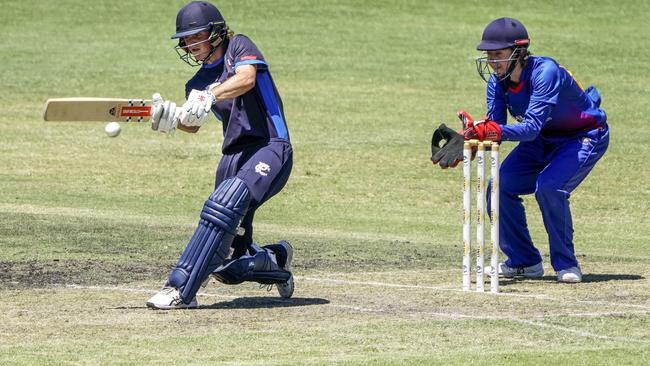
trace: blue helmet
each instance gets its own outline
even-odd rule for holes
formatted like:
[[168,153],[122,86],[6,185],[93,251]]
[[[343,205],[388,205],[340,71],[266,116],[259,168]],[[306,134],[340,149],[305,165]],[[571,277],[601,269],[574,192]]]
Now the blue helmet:
[[[481,41],[476,48],[480,51],[493,51],[507,49],[512,49],[513,51],[510,57],[504,60],[489,60],[487,56],[480,57],[476,59],[477,70],[480,76],[487,82],[492,76],[496,76],[498,81],[508,81],[518,62],[524,64],[529,55],[528,48],[530,43],[527,30],[521,22],[512,18],[503,17],[492,21],[484,29]],[[509,65],[506,73],[502,75],[495,75],[489,64],[496,61],[508,61]]]
[[516,19],[503,17],[495,20],[488,24],[484,30],[481,42],[477,45],[477,50],[484,51],[488,51],[519,47],[527,47],[531,41],[528,38],[528,32],[522,23]]
[[[181,8],[178,13],[176,19],[176,33],[170,38],[179,40],[178,44],[175,48],[181,59],[192,66],[200,65],[203,61],[209,59],[220,44],[226,39],[228,32],[228,28],[224,19],[217,7],[210,3],[203,1],[192,1]],[[214,49],[202,60],[197,60],[188,50],[182,38],[193,35],[207,30],[210,34],[208,40]]]

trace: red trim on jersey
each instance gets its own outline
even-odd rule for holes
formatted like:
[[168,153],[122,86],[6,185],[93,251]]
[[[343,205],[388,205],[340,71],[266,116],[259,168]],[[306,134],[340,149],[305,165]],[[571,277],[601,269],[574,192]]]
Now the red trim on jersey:
[[250,60],[254,60],[258,58],[254,55],[250,55],[252,56],[243,56],[239,59],[242,61]]
[[516,93],[520,92],[524,85],[525,81],[526,80],[522,80],[519,84],[517,84],[514,88],[510,86],[508,88],[508,92]]

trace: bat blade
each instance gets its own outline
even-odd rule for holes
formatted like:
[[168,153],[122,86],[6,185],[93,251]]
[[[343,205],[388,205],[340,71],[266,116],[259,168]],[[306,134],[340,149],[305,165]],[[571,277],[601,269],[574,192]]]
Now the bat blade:
[[43,117],[45,121],[69,121],[108,122],[112,121],[125,122],[145,122],[149,120],[152,112],[152,105],[151,100],[145,99],[105,98],[79,97],[74,97],[70,98],[54,98],[48,99],[44,106]]

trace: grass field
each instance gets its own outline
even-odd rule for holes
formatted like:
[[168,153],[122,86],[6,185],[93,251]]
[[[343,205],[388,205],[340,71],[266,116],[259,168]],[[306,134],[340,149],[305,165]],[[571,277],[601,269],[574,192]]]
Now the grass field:
[[[650,49],[646,48],[650,5],[647,1],[380,1],[220,1],[219,6],[233,30],[251,36],[265,55],[283,99],[295,152],[294,173],[284,190],[256,214],[256,242],[267,243],[286,238],[295,246],[296,293],[288,302],[252,284],[225,286],[211,282],[197,297],[202,307],[195,311],[147,311],[144,301],[159,289],[193,231],[202,203],[212,190],[214,169],[220,157],[221,127],[215,119],[195,135],[179,133],[169,139],[142,125],[122,125],[122,135],[112,139],[105,136],[102,124],[44,123],[40,112],[46,98],[72,96],[147,97],[156,92],[180,102],[184,83],[196,71],[177,59],[170,37],[181,1],[25,1],[1,1],[0,106],[0,333],[0,364],[235,365],[352,365],[495,364],[650,365],[650,218],[648,99],[650,88]],[[549,263],[547,241],[535,199],[526,198],[531,235],[545,257],[546,276],[540,280],[503,281],[500,296],[460,292],[461,171],[434,169],[428,159],[430,134],[440,121],[456,126],[454,112],[461,107],[478,116],[484,111],[484,84],[474,69],[473,56],[484,25],[498,16],[518,17],[529,28],[533,53],[555,57],[582,82],[599,86],[611,129],[610,149],[582,186],[571,195],[576,248],[585,276],[582,285],[558,285]]]

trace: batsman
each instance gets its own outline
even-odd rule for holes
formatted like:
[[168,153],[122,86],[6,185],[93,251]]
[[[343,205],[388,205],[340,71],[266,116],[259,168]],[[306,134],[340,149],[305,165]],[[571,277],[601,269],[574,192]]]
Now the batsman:
[[[533,244],[527,225],[522,195],[534,194],[540,208],[550,247],[550,260],[559,282],[582,282],[582,272],[574,251],[572,219],[569,204],[570,194],[587,176],[606,151],[609,143],[609,131],[605,112],[600,108],[601,96],[594,86],[586,88],[566,69],[549,57],[532,56],[529,50],[530,42],[526,28],[520,21],[510,18],[500,18],[488,23],[476,49],[485,53],[476,60],[478,73],[487,83],[487,116],[475,121],[468,113],[461,111],[457,113],[463,124],[463,129],[460,134],[442,124],[434,133],[432,139],[432,162],[444,168],[456,166],[462,159],[463,140],[472,139],[498,141],[514,141],[519,142],[503,162],[500,169],[500,248],[509,258],[498,266],[498,275],[509,278],[517,276],[536,278],[544,276],[544,269],[540,252]],[[507,124],[507,113],[519,123]],[[492,268],[486,273],[497,273]]]
[[285,186],[292,168],[292,149],[281,100],[264,57],[254,43],[244,35],[236,35],[230,30],[220,12],[212,3],[194,0],[181,8],[176,17],[176,32],[171,38],[179,41],[175,48],[181,59],[192,66],[199,66],[198,71],[185,85],[186,102],[178,108],[174,102],[163,100],[156,92],[152,117],[152,128],[165,134],[178,130],[195,133],[206,123],[210,114],[214,114],[222,123],[223,131],[222,157],[216,170],[215,190],[205,201],[196,230],[169,276],[162,290],[148,300],[146,306],[157,309],[197,308],[196,294],[203,282],[211,276],[226,284],[237,284],[247,281],[276,286],[281,297],[290,298],[294,292],[294,281],[290,269],[293,253],[293,247],[286,241],[260,247],[253,242],[253,220],[256,210]]

